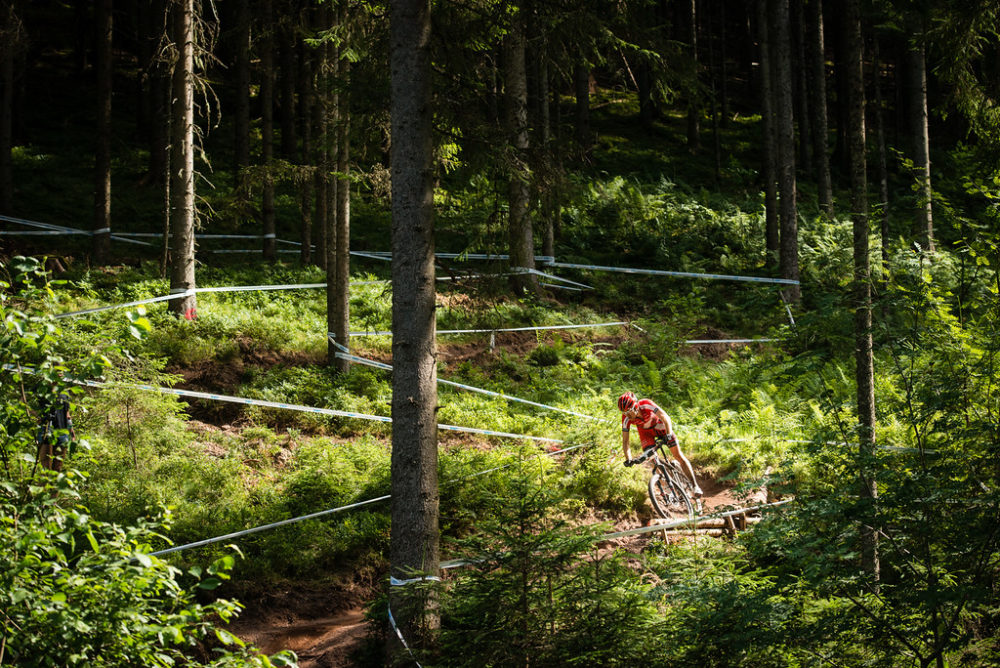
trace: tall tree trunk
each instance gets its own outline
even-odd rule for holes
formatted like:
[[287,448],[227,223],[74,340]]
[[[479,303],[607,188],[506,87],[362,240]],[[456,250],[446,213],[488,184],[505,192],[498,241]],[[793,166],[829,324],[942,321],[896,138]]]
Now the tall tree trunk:
[[765,236],[768,265],[774,266],[779,255],[780,245],[779,223],[777,197],[777,171],[775,129],[775,117],[773,105],[774,90],[772,73],[774,69],[771,54],[771,39],[769,24],[768,0],[757,0],[757,24],[759,39],[759,71],[761,114],[761,141],[763,150],[762,169],[765,200]]
[[[327,269],[328,226],[329,214],[328,209],[330,182],[328,175],[330,152],[328,111],[330,107],[329,93],[330,87],[330,44],[325,42],[317,48],[315,74],[316,80],[314,106],[314,126],[316,130],[316,163],[317,169],[314,181],[315,187],[315,227],[317,231],[317,258],[320,268]],[[325,5],[318,8],[315,15],[317,32],[330,28],[329,7]]]
[[[340,180],[338,175],[329,172],[336,172],[340,161],[340,67],[341,46],[331,44],[329,68],[330,80],[328,96],[329,101],[328,136],[329,158],[327,196],[327,219],[323,222],[327,241],[325,266],[327,281],[327,326],[329,331],[333,332],[342,345],[347,345],[347,335],[338,328],[346,329],[341,304],[341,293],[347,290],[340,287],[339,266],[339,198]],[[336,367],[335,346],[331,343],[328,347],[328,365]],[[337,9],[330,7],[328,11],[331,23],[339,25],[339,14]]]
[[0,213],[13,213],[13,189],[12,162],[15,70],[14,63],[23,38],[23,26],[12,4],[0,8],[0,63]]
[[236,83],[234,114],[234,154],[235,168],[238,173],[250,165],[250,101],[251,73],[250,52],[251,46],[250,37],[251,15],[249,4],[251,0],[237,0],[236,17],[235,73]]
[[[299,41],[299,56],[300,70],[298,78],[299,88],[299,117],[301,141],[299,162],[304,171],[299,187],[299,204],[302,221],[300,235],[301,244],[300,259],[303,266],[310,264],[312,260],[312,221],[314,177],[305,170],[314,165],[313,156],[313,114],[314,96],[313,57],[312,48]],[[309,23],[308,10],[303,10],[302,25],[308,29]]]
[[[169,162],[172,72],[172,64],[166,62],[160,52],[160,40],[164,34],[170,34],[172,30],[168,21],[168,17],[171,0],[153,0],[146,14],[143,28],[145,47],[148,51],[149,61],[144,62],[149,110],[149,121],[144,133],[148,142],[149,150],[148,172],[144,180],[156,184],[162,184],[165,191],[169,191]],[[170,196],[165,192],[165,198]]]
[[95,24],[97,29],[96,77],[97,81],[97,143],[95,159],[95,181],[94,214],[92,225],[92,252],[96,263],[105,264],[110,256],[111,226],[111,136],[112,80],[113,67],[112,60],[113,10],[113,0],[99,0],[96,7],[97,15]]
[[296,101],[295,97],[297,66],[296,59],[296,32],[293,20],[294,14],[290,12],[290,3],[286,2],[282,7],[282,15],[279,22],[279,34],[281,42],[279,48],[281,84],[280,109],[281,113],[281,131],[280,144],[282,157],[290,162],[294,160],[297,145],[296,126]]
[[263,0],[261,10],[261,23],[263,34],[260,44],[260,55],[261,71],[260,94],[262,146],[262,163],[264,167],[262,190],[262,208],[263,256],[266,261],[276,260],[275,191],[272,171],[274,138],[273,117],[275,69],[273,59],[274,49],[272,0]]
[[[437,476],[435,293],[432,166],[433,158],[430,56],[430,3],[426,0],[392,0],[390,19],[392,229],[393,384],[392,407],[393,426],[391,471],[392,493],[390,551],[390,576],[404,580],[419,573],[437,576],[439,568],[439,496]],[[422,598],[412,586],[391,586],[389,600],[403,635],[413,643],[440,625],[433,599]],[[390,640],[395,654],[401,650],[394,638]]]
[[880,237],[882,268],[880,282],[886,280],[889,262],[890,231],[889,226],[889,219],[890,209],[888,179],[888,164],[885,132],[884,107],[881,80],[881,60],[878,36],[873,36],[872,42],[873,54],[873,88],[875,99],[873,116],[875,124],[877,151],[877,166],[879,187]]
[[[778,176],[779,192],[780,242],[780,268],[782,278],[798,281],[799,275],[797,233],[796,175],[793,107],[789,12],[789,0],[771,0],[771,28],[775,50],[774,55],[775,66],[774,101]],[[792,301],[798,301],[800,294],[797,284],[786,288],[786,298]]]
[[[538,102],[539,115],[537,123],[539,173],[543,175],[540,198],[542,207],[543,241],[543,255],[554,256],[555,228],[554,220],[555,214],[554,200],[555,176],[551,144],[550,87],[547,49],[543,47],[538,50]],[[546,41],[543,36],[543,46]]]
[[692,79],[688,95],[687,106],[687,142],[689,151],[696,152],[701,149],[700,124],[701,107],[698,92],[699,66],[698,43],[698,23],[697,0],[685,0],[684,4],[688,21],[688,40],[692,69],[691,75]]
[[861,495],[871,500],[870,517],[862,525],[862,562],[873,586],[877,587],[879,576],[879,565],[877,535],[874,525],[874,507],[877,490],[871,467],[874,450],[875,428],[875,414],[870,273],[868,205],[867,199],[865,105],[860,0],[846,0],[845,14],[846,78],[848,86],[848,142],[850,159],[851,205],[853,222],[854,258],[853,297],[855,313],[854,321],[860,477]]
[[794,82],[797,114],[799,162],[801,168],[806,174],[814,170],[813,158],[813,129],[811,123],[813,116],[810,112],[811,99],[809,93],[807,60],[805,55],[806,45],[805,0],[792,0],[790,4],[792,23],[795,29],[791,31],[792,43]]
[[912,153],[915,175],[917,181],[916,236],[926,251],[934,251],[934,242],[932,208],[932,192],[930,166],[926,60],[923,39],[924,30],[918,17],[911,15],[908,20],[913,41],[905,51],[904,59],[907,75],[907,109],[912,147]]
[[[173,39],[177,51],[172,80],[170,178],[172,260],[170,282],[171,294],[196,289],[195,272],[195,224],[196,220],[194,174],[194,0],[175,0],[172,7]],[[197,297],[193,294],[169,301],[171,312],[192,319],[196,316]]]
[[729,125],[730,107],[728,89],[728,42],[729,38],[728,27],[727,3],[723,2],[719,4],[720,18],[720,27],[719,31],[720,41],[719,91],[720,117],[720,126],[725,128]]
[[511,16],[510,30],[504,42],[505,120],[505,127],[511,149],[511,161],[508,191],[510,266],[515,273],[511,276],[511,284],[516,293],[534,292],[538,289],[536,276],[525,271],[535,269],[533,227],[529,212],[529,171],[527,162],[529,149],[524,18],[522,11]]
[[808,16],[807,26],[808,66],[810,73],[809,89],[811,100],[813,152],[819,204],[822,210],[829,215],[833,214],[833,196],[828,145],[828,133],[824,28],[822,0],[807,0],[806,9]]
[[[349,90],[350,65],[348,60],[342,58],[340,66],[341,91],[338,102],[338,156],[337,169],[338,175],[336,229],[336,275],[334,331],[339,341],[347,341],[349,334],[350,241],[350,145],[349,141],[351,120]],[[346,373],[350,366],[349,361],[335,358],[337,371]],[[346,26],[346,3],[340,7],[340,26]]]
[[583,156],[589,155],[591,147],[590,114],[590,66],[586,63],[581,61],[574,64],[575,113],[576,133],[576,138]]

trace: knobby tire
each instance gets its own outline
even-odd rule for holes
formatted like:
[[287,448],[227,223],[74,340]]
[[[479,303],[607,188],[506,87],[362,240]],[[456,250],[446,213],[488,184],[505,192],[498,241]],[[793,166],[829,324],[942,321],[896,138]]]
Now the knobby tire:
[[691,498],[684,488],[678,484],[665,468],[661,464],[651,476],[649,483],[649,495],[655,510],[662,518],[671,519],[682,513],[687,516],[693,518],[695,514],[694,506]]

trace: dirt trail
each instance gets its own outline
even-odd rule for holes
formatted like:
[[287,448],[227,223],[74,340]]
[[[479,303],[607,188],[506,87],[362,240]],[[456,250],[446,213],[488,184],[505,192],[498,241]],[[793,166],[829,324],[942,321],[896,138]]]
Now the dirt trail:
[[[272,654],[283,649],[293,649],[299,657],[301,668],[350,668],[355,665],[350,657],[361,647],[367,632],[362,605],[354,604],[341,611],[331,615],[328,607],[318,606],[316,598],[290,592],[286,595],[270,596],[264,608],[236,621],[229,630],[245,641],[254,645],[267,654]],[[761,499],[738,499],[729,487],[702,478],[704,513],[725,506],[752,505]],[[614,539],[605,547],[639,553],[652,538],[653,533]],[[615,530],[625,530],[649,523],[647,518],[617,525]],[[328,603],[334,594],[326,593]]]
[[300,668],[347,668],[354,665],[350,655],[361,645],[366,633],[364,611],[360,606],[343,611],[335,616],[316,619],[308,618],[292,618],[286,623],[275,623],[262,627],[235,628],[237,635],[269,655],[284,649],[294,650],[298,656]]

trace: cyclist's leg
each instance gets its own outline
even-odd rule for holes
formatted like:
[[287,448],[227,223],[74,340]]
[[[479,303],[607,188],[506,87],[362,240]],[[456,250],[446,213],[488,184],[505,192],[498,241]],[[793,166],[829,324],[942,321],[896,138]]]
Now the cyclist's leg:
[[688,475],[694,486],[695,495],[699,497],[703,495],[703,493],[698,483],[691,464],[679,447],[679,444],[669,448],[669,449],[673,457],[681,464],[682,470],[684,472]]

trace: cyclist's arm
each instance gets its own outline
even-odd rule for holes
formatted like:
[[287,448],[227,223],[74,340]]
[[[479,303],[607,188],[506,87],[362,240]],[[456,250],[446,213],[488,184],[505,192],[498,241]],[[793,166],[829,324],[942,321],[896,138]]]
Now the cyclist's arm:
[[673,434],[674,432],[672,422],[670,417],[663,409],[658,406],[656,406],[654,410],[654,414],[662,421],[666,429],[667,434]]
[[622,431],[622,445],[624,457],[626,462],[631,459],[631,454],[629,445],[630,437],[630,429],[628,423],[624,421]]

